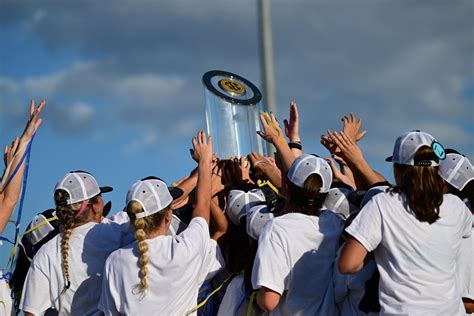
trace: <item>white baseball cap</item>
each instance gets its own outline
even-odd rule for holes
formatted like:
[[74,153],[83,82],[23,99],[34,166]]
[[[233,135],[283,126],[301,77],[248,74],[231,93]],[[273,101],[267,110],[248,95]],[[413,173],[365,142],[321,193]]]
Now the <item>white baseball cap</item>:
[[134,183],[127,193],[126,202],[127,208],[130,202],[134,201],[139,202],[143,209],[143,212],[137,213],[135,215],[137,219],[143,218],[156,213],[164,209],[171,204],[173,200],[179,197],[183,194],[182,190],[176,187],[168,187],[163,180],[155,177],[148,177]]
[[319,174],[322,180],[322,186],[320,190],[321,193],[325,193],[329,191],[332,183],[332,178],[333,176],[332,171],[329,165],[325,160],[314,155],[304,154],[295,159],[292,164],[288,172],[288,179],[295,185],[301,188],[304,188],[304,183],[309,176],[313,174]]
[[246,229],[249,236],[256,240],[258,240],[260,234],[264,227],[266,223],[275,217],[273,213],[269,211],[267,205],[259,205],[252,207],[248,210],[247,214]]
[[460,154],[456,153],[448,153],[445,159],[440,162],[438,173],[444,180],[455,188],[461,191],[470,181],[474,180],[474,170],[472,165],[468,159],[464,156]]
[[43,240],[47,236],[52,232],[55,231],[59,232],[59,224],[57,219],[53,219],[56,215],[54,209],[49,209],[45,211],[34,216],[30,224],[28,225],[27,230],[29,230],[33,227],[40,226],[33,230],[28,234],[29,241],[32,246],[34,246]]
[[[417,130],[407,132],[398,137],[394,145],[393,155],[387,158],[386,161],[393,161],[394,163],[415,166],[413,165],[430,166],[439,166],[439,160],[444,159],[446,155],[443,147],[431,134]],[[424,146],[431,147],[438,158],[437,160],[425,161],[415,163],[414,157],[419,148]]]
[[83,171],[71,171],[64,176],[56,185],[54,191],[55,192],[60,189],[65,191],[69,194],[69,198],[66,202],[67,205],[69,205],[87,200],[101,193],[111,192],[114,189],[110,187],[99,187],[96,180],[90,173]]
[[353,212],[355,208],[351,206],[349,199],[350,194],[355,191],[347,188],[333,188],[329,190],[329,191],[323,204],[323,207],[328,209],[342,217],[344,219],[348,218],[352,211]]
[[229,191],[228,196],[227,212],[228,217],[234,225],[239,225],[240,221],[243,216],[247,215],[247,211],[252,207],[266,202],[265,195],[260,188],[256,188],[239,187]]

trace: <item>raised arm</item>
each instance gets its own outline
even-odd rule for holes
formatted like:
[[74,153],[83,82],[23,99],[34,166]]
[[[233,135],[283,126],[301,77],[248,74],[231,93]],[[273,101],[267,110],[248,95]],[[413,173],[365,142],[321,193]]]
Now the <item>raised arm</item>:
[[203,217],[209,225],[210,219],[211,184],[212,160],[212,139],[210,135],[207,139],[205,131],[200,131],[195,138],[193,137],[192,141],[194,152],[193,156],[198,162],[198,177],[196,191],[196,203],[192,217]]
[[285,119],[284,122],[285,129],[285,133],[288,138],[290,147],[295,157],[297,157],[303,154],[302,147],[301,138],[299,132],[299,118],[298,109],[296,104],[293,100],[290,104],[290,114],[289,121]]
[[[30,108],[30,112],[29,119],[26,125],[25,129],[16,146],[11,146],[17,148],[12,158],[11,153],[7,153],[11,158],[11,168],[4,174],[3,183],[0,193],[0,233],[2,233],[18,201],[21,189],[24,170],[24,164],[23,162],[15,176],[11,180],[10,179],[16,167],[20,162],[21,158],[24,154],[34,134],[43,121],[39,116],[46,103],[46,100],[41,101],[37,108],[35,106],[35,102],[31,99]],[[4,186],[9,182],[10,181],[8,186]]]
[[282,171],[287,172],[295,158],[295,157],[285,139],[282,131],[279,124],[274,115],[263,112],[260,116],[261,121],[264,131],[258,131],[257,133],[268,142],[274,145],[277,151],[281,158],[284,170]]
[[346,161],[349,166],[354,174],[359,176],[365,183],[367,187],[379,182],[383,182],[387,180],[371,168],[365,159],[358,145],[350,138],[343,132],[339,133],[335,132],[327,131],[330,138],[337,146],[341,151],[341,155],[345,162]]

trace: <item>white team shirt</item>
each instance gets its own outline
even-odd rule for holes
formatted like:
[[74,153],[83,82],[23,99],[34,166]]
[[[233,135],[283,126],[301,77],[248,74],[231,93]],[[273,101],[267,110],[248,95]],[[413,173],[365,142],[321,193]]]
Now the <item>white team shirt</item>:
[[[227,287],[226,291],[219,308],[217,316],[226,316],[230,315],[237,316],[246,316],[248,311],[249,297],[251,293],[247,293],[245,289],[244,280],[244,274],[242,273],[233,278]],[[260,310],[257,306],[256,300],[253,301],[252,314],[254,316],[260,315],[262,314]]]
[[471,213],[460,199],[450,194],[445,193],[439,214],[440,218],[433,224],[418,221],[412,213],[405,208],[404,194],[379,193],[363,209],[346,231],[361,243],[369,252],[374,251],[375,258],[380,275],[379,292],[379,297],[381,308],[381,314],[438,315],[463,315],[464,309],[461,299],[461,289],[456,279],[456,267],[462,238],[470,238],[472,222]]
[[198,290],[204,281],[214,276],[224,265],[221,253],[216,242],[210,238],[208,224],[203,218],[197,217],[192,219],[188,227],[180,234],[176,236],[160,236],[147,240],[149,261],[147,265],[148,271],[147,275],[149,288],[145,295],[138,291],[139,275],[138,256],[139,258],[138,243],[134,242],[127,246],[112,253],[107,260],[105,267],[99,308],[107,315],[184,315],[197,304]]
[[271,315],[335,315],[337,312],[335,303],[333,281],[333,270],[340,234],[343,228],[343,221],[339,216],[328,210],[323,210],[319,216],[310,216],[299,213],[290,213],[272,219],[264,228],[259,238],[257,252],[252,273],[252,284],[254,289],[266,287],[282,295],[279,303]]
[[[468,298],[474,301],[474,266],[473,262],[474,252],[474,238],[470,237],[472,238],[464,239],[461,242],[460,258],[459,259],[457,269],[457,275],[460,286],[461,284],[462,296],[464,298]],[[473,226],[471,231],[474,230]]]
[[[70,288],[62,294],[66,281],[63,275],[61,251],[61,233],[42,246],[33,259],[27,275],[19,307],[25,312],[41,315],[50,307],[58,311],[60,315],[94,315],[99,312],[98,305],[102,280],[102,274],[105,262],[110,253],[134,240],[133,230],[129,222],[117,223],[109,219],[100,224],[92,222],[74,228],[69,241],[69,254]],[[118,222],[121,222],[122,217],[119,213],[116,217]]]
[[15,314],[11,297],[11,291],[9,287],[6,282],[6,280],[2,278],[0,281],[0,315],[4,315],[6,316],[11,315],[15,315]]

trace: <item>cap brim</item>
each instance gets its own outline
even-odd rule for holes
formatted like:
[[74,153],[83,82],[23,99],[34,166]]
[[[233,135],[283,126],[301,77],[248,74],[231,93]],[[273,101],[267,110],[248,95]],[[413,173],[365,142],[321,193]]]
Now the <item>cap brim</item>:
[[391,157],[388,157],[384,160],[387,162],[392,162],[393,160],[393,156],[389,156]]
[[107,193],[113,191],[113,188],[109,186],[102,186],[104,187],[100,187],[100,192],[103,193]]
[[184,191],[177,187],[168,187],[168,189],[174,201],[180,197],[184,194]]

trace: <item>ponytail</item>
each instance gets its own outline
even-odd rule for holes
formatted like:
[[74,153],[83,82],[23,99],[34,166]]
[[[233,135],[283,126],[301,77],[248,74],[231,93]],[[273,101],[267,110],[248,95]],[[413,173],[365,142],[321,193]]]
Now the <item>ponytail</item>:
[[290,182],[288,182],[289,188],[290,205],[294,208],[293,211],[301,213],[308,215],[318,215],[321,208],[328,193],[321,193],[322,181],[321,176],[317,174],[312,174],[308,176],[304,183],[303,188],[297,186]]
[[[439,219],[439,209],[443,201],[444,182],[438,173],[438,167],[436,166],[405,165],[395,164],[394,169],[398,176],[397,186],[393,187],[391,191],[405,194],[409,208],[420,222],[427,222],[431,224],[435,222]],[[436,156],[430,147],[424,146],[417,151],[414,158],[415,163],[419,162],[435,160]]]

